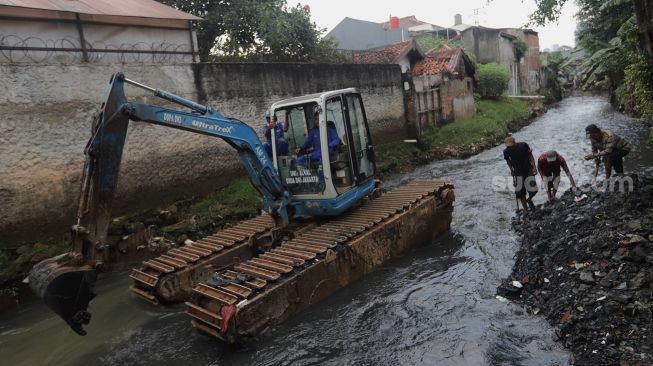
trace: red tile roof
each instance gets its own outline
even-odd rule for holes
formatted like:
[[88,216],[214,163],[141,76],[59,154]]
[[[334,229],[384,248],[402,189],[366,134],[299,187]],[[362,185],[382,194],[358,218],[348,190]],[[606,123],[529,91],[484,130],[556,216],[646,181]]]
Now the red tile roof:
[[432,75],[442,73],[447,73],[452,74],[457,71],[458,66],[463,53],[461,48],[452,48],[445,45],[437,50],[434,49],[429,51],[425,54],[426,58],[416,63],[412,71],[414,76],[427,75]]
[[392,64],[396,63],[409,52],[416,47],[416,42],[413,40],[409,40],[403,42],[397,43],[375,50],[355,52],[353,55],[353,62],[359,64]]

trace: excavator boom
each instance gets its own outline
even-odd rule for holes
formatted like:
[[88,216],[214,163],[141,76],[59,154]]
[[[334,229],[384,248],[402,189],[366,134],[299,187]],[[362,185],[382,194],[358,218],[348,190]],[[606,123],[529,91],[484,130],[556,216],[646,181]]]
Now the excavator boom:
[[[90,314],[87,310],[88,303],[94,298],[93,287],[98,273],[104,264],[114,260],[118,252],[107,243],[108,228],[112,218],[112,209],[129,120],[140,121],[213,136],[220,138],[236,149],[254,185],[263,196],[263,208],[271,214],[277,226],[285,226],[289,221],[288,214],[290,195],[284,188],[271,160],[267,155],[257,134],[251,127],[240,121],[227,118],[208,107],[185,99],[168,92],[152,88],[126,78],[118,72],[111,77],[102,106],[92,125],[92,135],[85,149],[85,159],[76,224],[72,228],[73,251],[41,262],[34,266],[29,275],[29,283],[35,293],[41,297],[52,310],[63,318],[77,333],[84,335],[83,325],[90,323]],[[148,90],[156,96],[187,108],[189,112],[143,104],[129,102],[125,96],[124,87],[126,83]]]

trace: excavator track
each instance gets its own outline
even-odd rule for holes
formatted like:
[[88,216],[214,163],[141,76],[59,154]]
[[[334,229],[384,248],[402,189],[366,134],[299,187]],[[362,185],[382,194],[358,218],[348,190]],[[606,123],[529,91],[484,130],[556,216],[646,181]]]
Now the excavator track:
[[[187,304],[187,312],[192,318],[191,322],[194,327],[223,341],[233,343],[236,338],[234,326],[238,321],[237,313],[240,308],[281,282],[294,280],[298,273],[323,261],[329,261],[340,252],[345,251],[347,244],[376,228],[384,226],[385,222],[400,214],[408,211],[427,197],[442,193],[444,189],[453,188],[448,182],[436,180],[411,182],[344,214],[343,216],[324,222],[308,229],[277,247],[228,269],[216,271],[211,279],[196,286]],[[238,285],[239,292],[232,289],[233,285]],[[454,201],[452,192],[450,202]]]
[[274,222],[271,216],[263,214],[255,218],[244,221],[236,225],[196,241],[177,248],[171,249],[156,258],[144,261],[141,267],[133,269],[130,276],[134,281],[131,290],[142,299],[154,304],[184,301],[189,297],[193,287],[217,268],[230,266],[252,256],[250,244],[257,237],[268,234],[274,228]]

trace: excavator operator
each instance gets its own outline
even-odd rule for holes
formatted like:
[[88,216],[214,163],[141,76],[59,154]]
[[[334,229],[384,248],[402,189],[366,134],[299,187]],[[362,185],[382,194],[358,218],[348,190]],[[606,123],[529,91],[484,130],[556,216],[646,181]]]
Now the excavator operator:
[[[314,113],[313,126],[308,132],[307,138],[301,146],[296,150],[297,158],[297,164],[302,165],[306,164],[307,155],[310,155],[311,162],[316,162],[318,163],[322,161],[320,146],[319,121],[319,112]],[[341,143],[341,141],[338,135],[337,131],[333,122],[329,121],[327,123],[327,135],[329,152],[335,152]],[[311,147],[313,150],[306,154]]]

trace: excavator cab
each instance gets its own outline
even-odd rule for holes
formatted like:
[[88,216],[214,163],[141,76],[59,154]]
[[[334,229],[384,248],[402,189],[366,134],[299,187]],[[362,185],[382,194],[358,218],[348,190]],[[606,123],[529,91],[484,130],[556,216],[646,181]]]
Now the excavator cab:
[[287,131],[282,142],[274,133],[272,148],[274,163],[283,184],[291,195],[291,206],[295,207],[294,217],[304,217],[326,215],[337,215],[373,190],[375,168],[374,153],[361,95],[353,88],[349,88],[288,99],[274,103],[271,107],[272,113],[287,126]]

